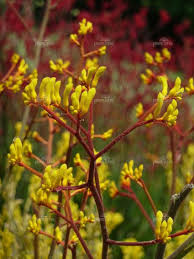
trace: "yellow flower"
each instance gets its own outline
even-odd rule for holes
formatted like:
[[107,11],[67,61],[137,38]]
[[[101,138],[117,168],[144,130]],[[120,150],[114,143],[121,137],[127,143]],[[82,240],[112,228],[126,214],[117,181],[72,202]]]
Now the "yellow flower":
[[[93,88],[89,89],[88,91],[86,90],[81,93],[81,89],[82,89],[81,85],[79,85],[75,88],[75,92],[73,94],[72,92],[71,98],[72,106],[71,104],[70,109],[73,114],[78,114],[79,112],[80,116],[81,116],[85,115],[88,111],[91,103],[96,93],[96,90]],[[80,96],[81,94],[81,98]]]
[[137,168],[133,169],[134,161],[132,160],[130,160],[128,164],[126,163],[124,163],[121,173],[121,175],[125,177],[125,179],[130,178],[133,180],[138,181],[142,176],[143,168],[143,164],[142,164]]
[[91,67],[96,67],[97,69],[98,65],[98,58],[96,57],[92,58],[94,59],[87,58],[86,61],[86,66],[85,64],[86,69],[90,68]]
[[172,59],[171,58],[171,53],[170,52],[167,48],[163,48],[162,51],[162,53],[163,57],[167,59],[168,60]]
[[29,141],[27,140],[26,139],[23,145],[23,154],[26,156],[30,156],[32,153],[32,147]]
[[66,164],[62,164],[59,169],[52,168],[51,165],[48,165],[45,169],[43,177],[43,181],[41,187],[44,190],[48,192],[55,188],[59,186],[63,186],[70,185],[74,183],[74,179],[72,173],[72,167],[69,168],[68,169]]
[[70,63],[70,61],[66,60],[68,61],[63,61],[62,59],[58,59],[58,61],[57,59],[55,64],[52,60],[49,61],[50,69],[54,71],[54,72],[58,72],[61,73],[65,72],[65,70],[69,67]]
[[156,52],[155,57],[155,61],[160,64],[163,63],[163,58],[160,53],[161,52]]
[[146,63],[151,64],[155,63],[154,62],[153,56],[147,52],[145,54],[145,59]]
[[70,40],[76,44],[76,45],[80,46],[80,44],[78,40],[78,35],[76,34],[71,34],[70,36]]
[[162,120],[167,121],[165,122],[169,125],[167,126],[174,126],[176,123],[177,118],[178,114],[177,104],[176,100],[173,99],[171,103],[168,107],[167,110],[162,117]]
[[76,166],[80,166],[82,163],[81,158],[79,153],[76,153],[75,157],[74,158],[74,163]]
[[88,32],[92,32],[93,31],[93,27],[92,23],[88,21],[87,21],[84,17],[80,23],[79,22],[79,27],[78,34],[82,35],[86,35]]
[[17,64],[20,58],[20,56],[18,54],[14,53],[11,58],[11,63],[13,64]]
[[30,75],[28,76],[30,80],[35,79],[39,78],[38,77],[38,73],[37,69],[34,69]]
[[99,55],[105,55],[106,53],[106,46],[103,46],[98,49],[99,53]]
[[31,198],[34,202],[38,204],[41,203],[50,203],[50,191],[42,189],[43,188],[40,188],[36,191],[38,192],[32,192],[31,194]]
[[194,92],[194,89],[193,78],[190,78],[188,84],[185,88],[188,93],[190,93]]
[[174,86],[170,91],[168,95],[170,97],[177,97],[175,98],[180,100],[182,99],[182,95],[184,91],[184,88],[181,88],[181,80],[178,76],[175,81],[175,85]]
[[23,93],[22,94],[24,101],[25,104],[29,104],[31,102],[36,102],[37,98],[37,95],[35,90],[38,80],[36,79],[32,79],[32,80],[25,88]]
[[36,235],[38,235],[41,228],[41,221],[40,217],[38,220],[35,214],[33,215],[31,220],[29,220],[29,224],[28,229],[30,231]]
[[113,198],[118,194],[118,190],[114,181],[112,181],[109,186],[109,194],[111,198]]
[[141,102],[137,104],[136,109],[136,117],[139,118],[143,113],[144,112],[142,103]]
[[190,230],[194,230],[194,202],[190,201],[189,204],[189,216],[186,223],[186,229]]
[[21,161],[22,159],[22,143],[19,137],[15,138],[13,142],[10,146],[10,153],[8,155],[8,159],[9,163],[13,164],[13,165]]
[[58,226],[55,228],[55,237],[58,242],[62,241],[62,232]]
[[68,82],[65,87],[65,89],[63,93],[63,104],[66,109],[69,105],[69,96],[72,90],[73,86],[73,82],[72,77],[68,77]]
[[20,73],[21,74],[25,74],[27,69],[28,69],[28,65],[26,64],[24,59],[23,58],[20,62],[18,69],[18,70]]
[[163,213],[161,211],[157,211],[156,217],[156,221],[155,230],[156,238],[157,240],[161,240],[165,243],[171,239],[169,236],[172,231],[173,220],[170,216],[167,221],[165,220],[163,220]]
[[83,84],[84,84],[89,87],[96,87],[98,83],[99,79],[102,75],[106,69],[106,67],[104,66],[100,66],[98,69],[97,66],[90,66],[86,72],[86,69],[83,69],[79,78],[79,79],[82,83]]
[[94,223],[94,218],[95,220],[94,214],[90,214],[90,216],[85,216],[83,211],[80,211],[79,219],[80,227],[84,228],[86,225],[86,223]]
[[102,137],[103,139],[107,139],[111,137],[112,137],[113,131],[113,129],[109,129],[109,130],[103,133]]
[[59,91],[60,90],[61,82],[62,81],[57,81],[56,83],[56,79],[55,77],[49,78],[50,77],[45,77],[42,81],[40,85],[39,93],[39,97],[40,101],[41,101],[47,105],[54,104],[58,104],[58,106],[61,102],[61,99]]

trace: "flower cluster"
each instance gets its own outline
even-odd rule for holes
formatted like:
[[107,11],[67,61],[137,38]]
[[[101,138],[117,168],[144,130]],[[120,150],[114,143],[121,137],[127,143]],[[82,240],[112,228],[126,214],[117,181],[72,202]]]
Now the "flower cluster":
[[133,167],[134,165],[134,161],[132,160],[130,160],[128,164],[126,163],[124,163],[121,173],[121,176],[125,177],[123,178],[125,179],[129,178],[130,179],[137,181],[142,177],[143,168],[143,164],[139,165],[139,167],[134,169]]
[[63,186],[70,185],[74,183],[74,179],[72,173],[72,167],[67,168],[67,166],[66,164],[62,164],[59,169],[52,168],[51,165],[48,165],[45,169],[43,176],[42,189],[48,192],[55,188],[59,186]]
[[157,65],[163,63],[165,61],[169,61],[171,58],[171,54],[167,48],[163,48],[161,54],[160,52],[156,52],[155,55],[155,57],[153,57],[150,53],[146,52],[145,55],[145,60],[147,64],[152,65]]
[[94,217],[95,219],[94,214],[90,214],[90,216],[85,216],[83,211],[80,211],[79,220],[80,225],[83,229],[86,225],[86,223],[94,223]]
[[[150,113],[146,118],[147,120],[153,118],[159,121],[163,121],[167,123],[168,126],[173,126],[176,124],[177,116],[178,116],[177,101],[175,100],[181,100],[184,89],[181,85],[181,79],[178,77],[176,78],[175,83],[172,89],[168,92],[168,84],[166,76],[159,76],[158,79],[159,82],[162,83],[163,90],[158,94],[157,101],[153,113]],[[170,100],[173,99],[171,103],[168,105],[167,110],[160,118],[160,114],[165,100]]]
[[101,66],[97,68],[96,66],[90,66],[86,72],[86,69],[83,69],[81,73],[81,76],[79,78],[80,81],[82,85],[83,84],[87,87],[95,88],[97,86],[99,79],[102,75],[106,69],[106,67],[105,66]]
[[163,220],[163,213],[160,211],[158,211],[156,215],[156,222],[155,229],[156,239],[161,240],[165,243],[171,239],[169,236],[172,231],[173,220],[170,216],[167,221],[165,220]]
[[68,67],[69,67],[70,63],[70,61],[63,61],[62,59],[58,59],[58,61],[57,59],[55,64],[52,60],[49,61],[50,69],[55,72],[63,73],[66,72]]
[[32,148],[31,143],[27,140],[26,139],[22,145],[22,143],[20,138],[18,137],[15,138],[14,138],[13,142],[10,146],[10,153],[8,153],[8,160],[10,164],[16,164],[22,161],[24,157],[30,157],[32,153]]
[[29,220],[29,224],[28,229],[30,231],[36,235],[38,235],[41,228],[41,221],[40,217],[38,220],[35,214],[33,215],[31,220]]
[[18,137],[16,138],[15,138],[13,142],[10,146],[10,153],[8,155],[8,159],[9,163],[14,164],[15,164],[21,161],[23,156],[23,152],[22,143],[19,137]]
[[[71,34],[70,37],[71,42],[72,42],[78,46],[80,47],[81,46],[83,41],[83,37],[87,34],[92,32],[93,30],[93,24],[85,19],[84,17],[81,22],[79,24],[79,30],[78,28],[77,34]],[[103,46],[98,49],[94,51],[93,50],[93,54],[100,56],[106,54],[106,46]],[[81,38],[79,41],[78,34]]]
[[[38,98],[35,90],[37,83],[37,79],[33,79],[30,84],[26,86],[24,92],[22,93],[24,100],[24,104],[36,103],[38,102],[43,103],[48,106],[51,105],[61,105],[61,98],[59,90],[61,85],[61,81],[56,81],[55,77],[50,78],[46,77],[41,81]],[[91,103],[95,96],[96,92],[95,88],[90,88],[89,90],[85,87],[81,85],[76,86],[74,90],[71,76],[69,78],[63,93],[63,104],[67,110],[68,106],[70,110],[73,114],[78,114],[78,112],[81,117],[87,113]],[[98,75],[94,77],[95,83],[92,87],[96,86],[98,80],[100,76],[98,72]],[[69,96],[71,99],[71,106],[69,103]]]
[[21,87],[25,81],[28,81],[34,79],[32,78],[37,78],[37,70],[34,70],[31,75],[30,73],[27,77],[26,74],[28,67],[28,66],[23,58],[22,60],[18,54],[13,54],[13,56],[11,58],[11,62],[12,66],[11,67],[7,73],[3,78],[1,81],[0,86],[0,92],[1,92],[5,89],[7,89],[12,92],[15,93],[19,91],[20,91]]

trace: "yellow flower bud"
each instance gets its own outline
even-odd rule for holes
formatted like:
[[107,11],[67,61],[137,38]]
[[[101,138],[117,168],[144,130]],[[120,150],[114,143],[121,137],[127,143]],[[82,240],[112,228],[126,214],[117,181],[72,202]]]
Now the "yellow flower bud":
[[77,153],[74,158],[74,163],[77,167],[78,166],[81,164],[81,160],[80,155],[81,154]]
[[176,123],[177,118],[178,114],[178,109],[176,109],[177,105],[177,104],[176,100],[173,99],[171,103],[168,107],[167,110],[162,117],[163,120],[167,122],[168,126],[174,126]]
[[99,55],[105,55],[106,53],[106,46],[103,46],[98,49],[99,53]]
[[158,240],[162,240],[163,243],[165,243],[171,239],[169,236],[172,231],[173,220],[170,216],[167,221],[165,220],[163,220],[163,213],[161,211],[157,211],[156,218],[156,222],[155,229],[156,239]]
[[136,107],[136,117],[139,118],[143,113],[144,112],[142,103],[138,103]]
[[17,64],[20,58],[20,56],[18,54],[14,53],[11,58],[11,63],[13,64]]
[[33,215],[31,220],[29,220],[28,230],[32,232],[33,234],[38,235],[41,228],[41,219],[37,219],[36,215],[35,214]]
[[68,83],[66,84],[65,89],[63,95],[63,104],[65,107],[66,109],[69,105],[69,96],[72,90],[73,86],[72,77],[69,77],[68,79]]
[[55,235],[56,241],[61,242],[62,240],[62,232],[58,226],[55,228]]
[[171,59],[171,54],[167,48],[163,48],[162,51],[162,53],[163,57],[169,60]]
[[93,31],[93,27],[92,23],[88,21],[87,21],[84,17],[80,23],[79,22],[80,28],[79,26],[78,34],[83,35],[88,34],[86,33],[91,32]]
[[81,95],[80,111],[80,116],[82,116],[88,112],[90,105],[96,93],[96,89],[92,88],[87,91],[89,92],[85,91],[82,93],[83,97],[83,99]]
[[24,101],[25,104],[29,104],[31,102],[36,102],[37,100],[37,95],[35,90],[38,80],[36,79],[32,79],[32,80],[25,88],[23,93],[22,94]]
[[162,82],[162,85],[163,89],[161,93],[162,93],[164,97],[166,96],[168,92],[168,88],[167,77],[165,76],[158,76],[158,80],[161,84]]
[[18,69],[19,73],[21,74],[25,74],[27,69],[28,69],[28,65],[26,64],[24,59],[23,58],[20,62]]
[[78,45],[79,45],[78,38],[77,34],[70,34],[70,40]]
[[194,92],[194,89],[193,78],[190,78],[188,84],[185,88],[188,93]]
[[54,71],[54,72],[58,72],[61,73],[65,72],[65,70],[69,67],[70,63],[70,61],[67,61],[69,60],[63,62],[63,61],[62,59],[58,59],[58,61],[57,59],[55,64],[52,60],[49,61],[50,69]]
[[153,114],[155,119],[156,118],[160,115],[160,114],[163,104],[165,96],[164,98],[164,96],[160,91],[157,98],[157,105],[155,109]]
[[150,81],[148,76],[146,76],[146,75],[142,73],[141,72],[140,77],[142,80],[144,84],[149,84]]
[[156,52],[155,57],[155,61],[160,64],[163,63],[163,58],[160,53],[161,52]]
[[109,189],[109,194],[111,198],[113,198],[118,194],[118,190],[114,181],[113,180],[110,184]]
[[91,67],[96,67],[97,69],[98,65],[98,58],[96,57],[92,58],[94,59],[87,58],[85,68],[86,66],[86,70],[87,69]]
[[107,139],[111,137],[112,137],[113,129],[109,129],[109,130],[104,133],[103,133],[102,137],[103,139]]
[[39,93],[39,98],[42,102],[43,101],[46,99],[45,92],[46,85],[48,84],[50,78],[48,77],[44,77],[46,78],[43,78],[40,84]]
[[86,82],[87,85],[91,85],[90,84],[95,72],[96,72],[97,69],[94,65],[92,68],[91,66],[88,70],[88,72]]
[[96,72],[93,80],[92,83],[91,87],[96,87],[98,83],[99,79],[102,75],[106,69],[106,67],[104,66],[100,66]]
[[16,163],[21,161],[22,159],[22,143],[19,137],[18,137],[16,138],[15,138],[13,142],[10,146],[10,153],[8,155],[8,159],[9,163],[13,164],[17,164]]
[[153,56],[147,52],[145,54],[145,59],[146,63],[151,64],[155,63],[154,62]]
[[23,154],[26,156],[30,156],[28,155],[32,154],[32,147],[29,141],[27,140],[26,139],[23,145]]
[[175,83],[174,87],[170,90],[169,95],[169,97],[175,97],[180,100],[181,98],[182,100],[182,95],[184,91],[184,88],[181,88],[181,80],[178,76],[175,81]]

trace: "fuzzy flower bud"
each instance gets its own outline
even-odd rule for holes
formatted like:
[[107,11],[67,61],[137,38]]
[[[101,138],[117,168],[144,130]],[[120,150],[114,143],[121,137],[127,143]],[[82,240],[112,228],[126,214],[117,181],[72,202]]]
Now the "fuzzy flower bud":
[[28,229],[30,231],[36,235],[38,235],[41,228],[41,219],[37,219],[37,218],[35,214],[33,215],[31,220],[29,220],[29,224]]
[[156,221],[155,230],[156,238],[157,240],[161,240],[165,243],[171,239],[169,236],[172,231],[173,220],[170,216],[167,221],[165,220],[163,220],[163,213],[160,211],[158,211],[156,215]]
[[16,138],[15,138],[13,142],[10,146],[10,153],[8,155],[8,159],[9,163],[14,165],[15,164],[18,162],[20,162],[22,159],[22,143],[19,137],[18,137]]
[[37,98],[37,94],[35,90],[38,80],[36,79],[32,79],[32,80],[25,88],[23,93],[22,94],[24,101],[25,104],[29,104],[31,102],[36,102]]
[[87,21],[84,17],[80,23],[79,22],[79,27],[78,34],[82,35],[86,35],[88,32],[92,32],[93,31],[93,27],[92,23],[88,21]]

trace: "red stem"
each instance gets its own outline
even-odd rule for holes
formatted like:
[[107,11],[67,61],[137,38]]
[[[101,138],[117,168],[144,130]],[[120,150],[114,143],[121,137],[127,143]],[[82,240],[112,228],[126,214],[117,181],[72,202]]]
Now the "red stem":
[[95,157],[95,159],[96,159],[101,156],[105,153],[110,149],[111,149],[113,145],[114,145],[118,142],[124,137],[130,133],[135,129],[141,126],[145,125],[154,121],[152,118],[151,120],[145,121],[141,121],[136,123],[136,124],[129,128],[124,131],[114,139],[106,146],[99,152],[97,154]]

